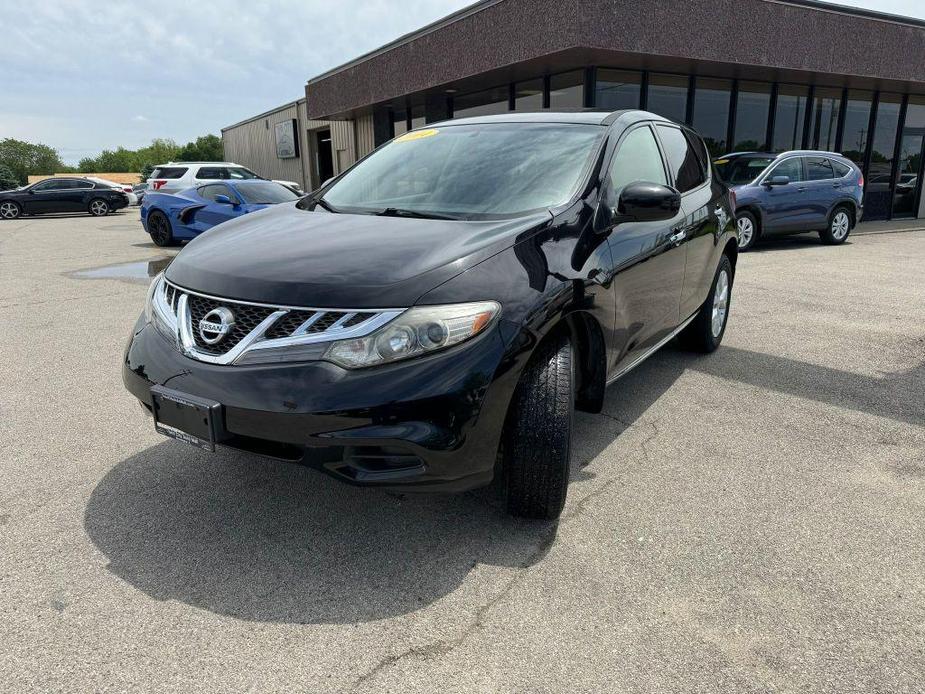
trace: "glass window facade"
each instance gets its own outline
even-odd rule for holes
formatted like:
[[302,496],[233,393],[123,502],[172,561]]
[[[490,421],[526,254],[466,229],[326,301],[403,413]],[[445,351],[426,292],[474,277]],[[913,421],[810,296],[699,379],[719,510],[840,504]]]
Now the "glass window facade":
[[[782,151],[809,148],[841,152],[863,170],[866,186],[865,219],[925,213],[921,174],[925,136],[925,97],[909,96],[905,123],[900,122],[904,98],[901,94],[786,83],[777,83],[686,75],[623,69],[616,66],[591,67],[504,84],[491,89],[448,97],[447,105],[454,118],[503,113],[510,110],[575,109],[588,105],[603,111],[638,108],[643,104],[649,110],[676,121],[687,120],[703,138],[711,159],[736,151]],[[424,123],[423,107],[410,108],[411,99],[390,109],[395,136]]]
[[844,155],[863,169],[865,155],[869,138],[870,116],[873,97],[873,92],[852,91],[848,92],[848,97],[845,108],[845,117],[840,150]]
[[728,152],[728,126],[732,86],[732,80],[702,78],[697,77],[695,84],[692,125],[704,139],[711,157],[716,158]]
[[554,110],[566,108],[581,108],[584,104],[584,87],[585,79],[583,70],[553,75],[550,79],[550,91],[549,98],[550,108]]
[[689,77],[681,75],[652,73],[649,77],[646,105],[646,109],[671,120],[682,123],[686,121],[687,103],[689,84]]
[[814,95],[814,99],[810,133],[810,141],[809,146],[813,149],[832,151],[836,150],[836,140],[842,97],[842,91],[838,89],[816,88]]
[[605,110],[635,109],[640,107],[641,97],[642,73],[630,71],[607,69],[598,69],[595,92],[595,107]]
[[871,143],[870,164],[866,177],[865,218],[872,219],[884,219],[888,217],[891,209],[892,191],[892,173],[895,147],[902,99],[900,95],[892,94],[881,94]]
[[764,151],[769,148],[767,135],[771,96],[771,85],[767,83],[741,81],[739,85],[736,110],[735,131],[732,149],[736,151]]
[[455,96],[453,102],[453,118],[460,118],[503,113],[509,111],[509,87],[505,86],[468,94]]
[[774,121],[774,130],[772,138],[772,151],[779,152],[791,150],[802,149],[807,108],[809,99],[809,88],[805,86],[783,84],[779,86]]
[[543,109],[544,79],[537,79],[515,84],[515,110],[522,111],[537,111]]

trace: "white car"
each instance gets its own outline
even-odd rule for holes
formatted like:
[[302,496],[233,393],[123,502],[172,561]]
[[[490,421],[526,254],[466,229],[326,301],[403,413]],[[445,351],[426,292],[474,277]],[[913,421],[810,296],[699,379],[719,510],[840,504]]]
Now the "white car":
[[[147,181],[148,186],[147,190],[151,192],[174,193],[206,183],[212,183],[227,180],[265,179],[259,175],[243,166],[230,162],[169,162],[154,169],[151,176]],[[302,194],[300,187],[297,183],[290,181],[274,181],[294,190],[298,194]]]
[[119,189],[127,195],[129,200],[129,206],[137,206],[139,203],[139,199],[133,190],[133,186],[129,184],[124,184],[96,177],[88,176],[87,179],[97,183],[110,186]]

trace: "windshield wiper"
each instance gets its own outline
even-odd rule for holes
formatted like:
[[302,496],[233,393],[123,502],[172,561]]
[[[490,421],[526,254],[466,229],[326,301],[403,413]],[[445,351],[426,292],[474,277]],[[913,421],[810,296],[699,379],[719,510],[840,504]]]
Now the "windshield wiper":
[[323,197],[319,197],[311,199],[312,207],[312,211],[315,206],[320,206],[329,212],[336,214],[340,212],[339,210],[323,199]]
[[401,208],[389,207],[375,213],[378,216],[403,217],[410,218],[448,220],[458,220],[461,218],[456,216],[427,212],[420,212]]

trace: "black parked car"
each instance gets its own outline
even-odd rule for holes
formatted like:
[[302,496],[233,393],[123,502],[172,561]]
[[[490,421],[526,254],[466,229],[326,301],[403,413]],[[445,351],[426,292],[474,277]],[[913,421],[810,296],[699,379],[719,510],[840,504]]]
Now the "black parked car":
[[696,134],[649,112],[624,112],[515,114],[449,121],[405,134],[374,152],[313,195],[230,221],[193,240],[153,284],[124,356],[123,382],[151,413],[160,432],[213,451],[217,443],[315,466],[346,482],[404,490],[466,490],[502,479],[510,512],[549,519],[559,515],[566,496],[573,408],[599,413],[607,386],[679,334],[690,348],[707,353],[717,348],[724,334],[737,255],[736,236],[727,188],[714,179],[705,146]]
[[86,212],[95,216],[103,216],[112,211],[126,207],[129,202],[128,196],[118,189],[108,185],[91,181],[84,178],[52,178],[40,181],[26,187],[0,193],[0,219],[15,219],[24,214],[33,215],[67,212]]

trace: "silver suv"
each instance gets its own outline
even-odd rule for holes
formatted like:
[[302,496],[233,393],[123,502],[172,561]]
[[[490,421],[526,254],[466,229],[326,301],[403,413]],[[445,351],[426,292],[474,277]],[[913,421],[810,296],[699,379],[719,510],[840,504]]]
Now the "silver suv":
[[[174,193],[203,184],[229,180],[265,179],[259,175],[243,166],[230,162],[170,162],[163,165],[157,166],[152,173],[151,177],[147,179],[148,191],[166,193]],[[297,183],[290,181],[275,181],[301,193]]]

